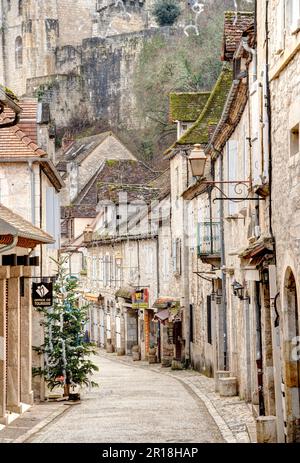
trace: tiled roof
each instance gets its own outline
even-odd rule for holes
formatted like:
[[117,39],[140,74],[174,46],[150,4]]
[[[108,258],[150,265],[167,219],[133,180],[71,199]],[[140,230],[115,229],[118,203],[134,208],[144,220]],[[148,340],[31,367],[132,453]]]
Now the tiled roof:
[[[116,186],[137,185],[142,185],[146,183],[156,176],[157,174],[142,162],[137,160],[106,160],[101,170],[86,193],[84,197],[80,198],[80,203],[88,202],[90,205],[95,199],[97,190],[102,186],[109,184],[115,184]],[[78,204],[76,200],[73,203]]]
[[157,177],[150,181],[147,186],[159,189],[159,199],[161,199],[167,196],[170,192],[171,187],[170,180],[170,168],[168,168],[162,173]]
[[[28,135],[34,143],[37,143],[37,122],[38,104],[38,100],[34,98],[25,98],[18,102],[18,104],[22,110],[20,114],[20,121],[17,126]],[[14,116],[14,112],[7,107],[1,116],[13,118]]]
[[54,243],[53,238],[47,233],[31,224],[31,223],[1,204],[0,205],[0,243],[6,243],[7,236],[13,236],[17,234],[19,238],[18,245],[23,247],[22,242],[26,241],[26,246],[32,244],[33,245],[46,243]]
[[195,93],[171,93],[169,96],[169,115],[171,122],[177,121],[188,122],[195,122],[201,113],[207,101],[210,94],[209,92],[199,92]]
[[224,33],[222,51],[222,61],[230,61],[232,60],[237,47],[242,37],[243,32],[249,28],[254,22],[254,12],[242,12],[229,11],[225,12],[224,27]]
[[[37,146],[27,134],[21,130],[19,125],[7,128],[2,128],[0,131],[0,157],[9,157],[13,156],[20,157],[30,157],[34,156],[41,157],[46,155],[46,152]],[[5,121],[4,117],[0,117],[0,120]]]
[[[77,162],[80,163],[95,150],[95,148],[103,142],[108,136],[113,135],[112,132],[103,132],[103,133],[88,137],[84,137],[84,138],[76,140],[67,150],[64,154],[64,159],[62,162],[68,161],[72,161],[76,159]],[[57,167],[60,169],[60,162]]]
[[77,217],[80,212],[81,215],[81,209],[85,208],[88,217],[91,217],[94,210],[94,217],[96,214],[96,207],[99,200],[103,199],[114,198],[117,200],[117,193],[122,190],[127,192],[128,196],[128,200],[141,199],[147,200],[152,198],[156,190],[148,186],[148,182],[156,177],[158,173],[154,171],[142,162],[138,160],[105,160],[101,165],[97,172],[74,200],[69,210],[72,216]]
[[222,114],[224,105],[226,101],[232,82],[232,70],[230,66],[225,63],[219,77],[202,112],[197,120],[189,130],[184,133],[182,137],[173,144],[164,154],[169,154],[177,146],[185,145],[202,144],[206,145],[209,141],[210,136],[212,131],[212,127],[215,127],[219,120]]

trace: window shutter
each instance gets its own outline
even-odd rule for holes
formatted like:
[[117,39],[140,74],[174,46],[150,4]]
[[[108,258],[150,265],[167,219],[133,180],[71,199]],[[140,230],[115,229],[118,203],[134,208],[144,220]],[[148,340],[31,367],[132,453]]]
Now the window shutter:
[[103,259],[101,256],[99,259],[99,279],[103,284]]
[[277,13],[276,20],[276,33],[275,48],[275,52],[276,54],[280,54],[284,49],[285,27],[285,0],[279,0],[279,1],[276,12]]
[[179,237],[176,241],[176,273],[181,274],[181,240]]
[[[54,188],[52,187],[47,187],[46,190],[46,231],[55,239],[55,219],[54,196]],[[53,249],[57,248],[56,247],[56,243],[48,244],[48,248]]]
[[104,256],[103,259],[103,286],[106,287],[107,285],[107,263],[106,256]]
[[107,283],[108,287],[110,285],[111,277],[111,267],[110,256],[108,255],[106,256],[107,270]]
[[292,33],[297,31],[300,27],[300,0],[288,0],[288,12],[287,10],[288,15],[290,30]]
[[[228,181],[235,181],[239,179],[237,179],[238,153],[238,142],[235,140],[230,140],[227,144],[227,149],[228,171]],[[228,211],[229,215],[237,214],[237,203],[228,200]],[[228,184],[228,196],[232,198],[236,197],[235,188],[235,184]]]
[[251,128],[252,156],[252,176],[254,184],[261,184],[262,164],[262,158],[260,142],[260,116],[261,94],[260,88],[257,81],[252,86],[250,96],[251,100],[251,120],[252,124]]
[[172,244],[173,248],[172,252],[173,264],[173,272],[176,273],[177,263],[177,254],[176,239],[174,239]]
[[55,240],[55,244],[54,245],[56,249],[60,249],[61,226],[61,220],[60,215],[61,217],[60,210],[60,197],[58,193],[54,190],[54,209],[55,229],[54,236]]

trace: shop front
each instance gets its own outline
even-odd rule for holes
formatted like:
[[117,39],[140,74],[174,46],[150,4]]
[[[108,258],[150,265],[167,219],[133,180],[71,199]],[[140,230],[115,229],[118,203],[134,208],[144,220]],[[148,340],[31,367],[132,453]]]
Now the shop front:
[[153,318],[153,322],[156,326],[156,343],[158,350],[158,358],[161,362],[163,366],[171,366],[173,361],[181,362],[183,345],[182,344],[182,324],[180,308],[180,300],[170,297],[161,297],[156,300],[153,306],[154,313]]

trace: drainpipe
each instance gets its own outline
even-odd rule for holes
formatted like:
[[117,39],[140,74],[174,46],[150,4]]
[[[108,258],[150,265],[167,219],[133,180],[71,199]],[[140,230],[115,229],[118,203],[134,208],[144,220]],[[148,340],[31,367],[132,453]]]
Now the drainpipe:
[[261,312],[260,289],[260,282],[255,281],[255,301],[256,323],[256,360],[257,370],[258,388],[259,410],[259,415],[264,416],[265,414],[264,390],[263,377],[263,365],[262,342],[262,331]]
[[[226,266],[225,247],[224,224],[224,202],[220,200],[220,233],[221,255],[222,282],[222,291],[223,325],[224,342],[223,346],[224,358],[223,363],[224,361],[223,369],[226,370],[228,369],[227,340],[228,335],[227,324],[227,302],[226,279],[226,274],[224,270]],[[223,158],[222,153],[218,153],[220,154],[220,182],[224,181],[223,166]]]
[[269,5],[269,1],[266,1],[266,20],[265,24],[266,42],[266,61],[265,66],[266,80],[267,106],[268,128],[268,141],[269,175],[269,189],[270,193],[269,206],[269,228],[270,234],[274,243],[274,250],[275,266],[276,264],[276,247],[275,238],[273,234],[272,219],[272,119],[271,98],[269,78],[269,42],[268,38],[269,32],[268,17]]
[[257,79],[257,50],[250,47],[248,43],[249,37],[250,36],[245,36],[243,37],[242,38],[242,45],[245,50],[253,56],[254,71],[253,72],[253,81],[254,83]]
[[159,242],[159,236],[157,236],[156,243],[156,252],[157,256],[156,260],[156,264],[157,270],[156,268],[157,276],[157,297],[159,297],[160,293],[160,275],[159,270],[160,272],[160,268],[159,249],[160,251]]
[[28,162],[28,167],[30,172],[31,182],[31,219],[32,223],[35,227],[36,224],[35,219],[35,175],[33,167],[33,162],[34,161],[30,160]]

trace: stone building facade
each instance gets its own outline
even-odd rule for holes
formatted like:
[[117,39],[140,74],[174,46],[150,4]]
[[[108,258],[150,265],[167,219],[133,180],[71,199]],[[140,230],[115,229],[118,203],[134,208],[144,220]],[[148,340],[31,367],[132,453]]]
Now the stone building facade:
[[[276,251],[276,269],[274,273],[274,301],[271,307],[275,313],[277,340],[280,336],[281,352],[277,353],[276,397],[277,409],[283,413],[284,431],[284,439],[288,442],[300,442],[300,373],[299,338],[300,328],[299,305],[299,212],[298,204],[299,188],[299,128],[300,114],[299,109],[300,95],[298,70],[300,58],[299,47],[300,40],[299,29],[300,14],[298,1],[285,1],[278,0],[261,6],[258,25],[258,61],[259,71],[267,64],[270,96],[271,122],[271,166],[272,170],[271,187],[272,206],[270,216]],[[282,431],[279,426],[279,437],[283,440]],[[268,33],[269,39],[266,46],[264,40]],[[265,30],[268,23],[268,31]]]
[[[31,253],[31,257],[35,257],[35,265],[31,276],[39,278],[43,276],[50,277],[55,274],[56,270],[51,258],[57,258],[57,254],[60,247],[60,215],[59,192],[63,186],[63,182],[51,159],[44,150],[36,144],[42,142],[44,147],[52,147],[48,124],[44,121],[40,125],[38,116],[39,108],[36,100],[26,99],[20,102],[21,111],[19,124],[12,127],[2,128],[0,132],[0,200],[2,204],[15,212],[34,226],[45,230],[54,238],[52,243],[45,246],[35,246]],[[32,329],[32,342],[34,346],[40,346],[43,342],[43,328],[41,324],[41,317],[37,312],[33,312]],[[33,388],[36,398],[43,398],[45,393],[44,382],[39,378],[35,378],[33,382]],[[35,352],[33,358],[33,366],[39,366],[42,360]],[[10,117],[10,113],[7,109],[1,116],[1,121]]]
[[[299,43],[299,1],[257,2],[257,18],[239,12],[236,22],[232,21],[235,13],[226,13],[222,59],[229,63],[233,71],[222,99],[217,99],[217,105],[212,104],[216,88],[212,91],[203,111],[196,123],[189,127],[166,153],[170,158],[171,176],[171,190],[176,197],[182,177],[172,174],[172,169],[176,170],[181,155],[183,167],[193,149],[206,155],[206,167],[202,178],[192,178],[189,166],[185,167],[183,197],[186,201],[184,224],[189,223],[188,215],[197,227],[196,243],[182,249],[189,257],[181,257],[189,269],[189,292],[187,300],[193,308],[188,341],[191,347],[191,363],[204,372],[216,376],[216,389],[224,395],[224,387],[235,383],[235,391],[243,399],[252,403],[253,412],[257,419],[257,437],[259,442],[299,442],[300,383],[298,285],[298,217],[297,212],[299,135],[298,84],[297,72]],[[215,253],[213,247],[217,242],[217,232],[221,243],[221,252]],[[203,222],[208,222],[211,228],[202,235]],[[212,246],[210,252],[202,252],[207,242]],[[188,202],[192,202],[191,214]]]

